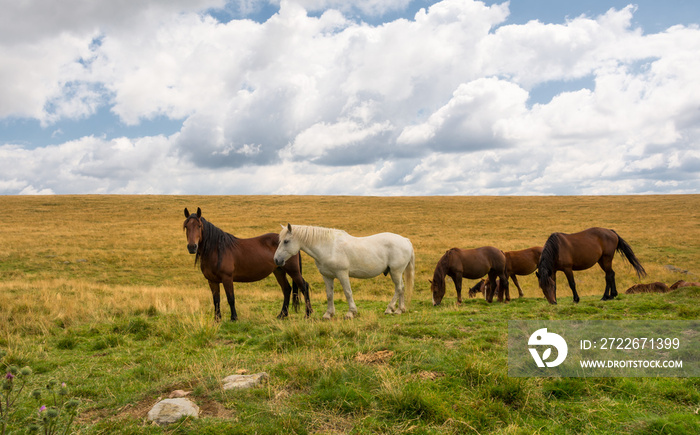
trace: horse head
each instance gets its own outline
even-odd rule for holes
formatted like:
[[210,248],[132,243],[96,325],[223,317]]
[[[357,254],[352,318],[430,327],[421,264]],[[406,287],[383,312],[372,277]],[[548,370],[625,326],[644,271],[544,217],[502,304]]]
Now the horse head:
[[201,216],[201,209],[198,207],[196,214],[190,214],[187,208],[183,209],[186,219],[183,224],[183,228],[186,232],[187,244],[187,248],[190,254],[196,254],[200,243],[201,243],[202,239],[203,226]]
[[539,285],[542,290],[545,297],[550,304],[557,304],[556,297],[556,282],[549,273],[537,271],[536,275],[538,279]]
[[447,268],[446,264],[448,255],[450,251],[447,251],[445,255],[441,258],[437,265],[435,269],[434,275],[432,280],[429,280],[431,287],[432,297],[434,306],[439,306],[444,296],[446,291],[445,276]]
[[282,226],[282,230],[279,236],[279,243],[276,251],[274,255],[274,262],[278,267],[282,267],[288,259],[297,254],[300,250],[300,242],[293,236],[291,224],[288,223],[287,227]]
[[468,294],[469,298],[474,298],[478,292],[479,293],[485,294],[485,289],[488,284],[488,279],[481,279],[477,284],[470,288]]

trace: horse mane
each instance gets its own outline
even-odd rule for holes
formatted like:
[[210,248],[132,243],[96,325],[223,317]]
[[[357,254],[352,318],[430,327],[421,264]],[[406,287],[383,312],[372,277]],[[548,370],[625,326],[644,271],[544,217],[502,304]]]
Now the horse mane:
[[[307,246],[314,245],[318,243],[332,240],[339,234],[349,234],[342,230],[316,226],[294,225],[292,228],[292,234],[300,243]],[[284,239],[288,231],[288,227],[284,227],[280,234],[280,240]]]
[[541,288],[545,288],[551,276],[555,273],[554,266],[555,262],[558,260],[559,254],[560,233],[552,233],[547,240],[542,250],[538,264],[539,282]]
[[432,282],[440,287],[444,287],[445,277],[449,268],[449,261],[452,253],[452,249],[450,249],[441,257],[436,266]]
[[202,217],[200,217],[203,226],[202,231],[202,235],[201,250],[197,251],[195,259],[195,266],[199,260],[200,262],[200,256],[209,256],[215,249],[217,252],[217,268],[219,268],[226,249],[233,247],[237,244],[238,239],[234,236],[220,229]]

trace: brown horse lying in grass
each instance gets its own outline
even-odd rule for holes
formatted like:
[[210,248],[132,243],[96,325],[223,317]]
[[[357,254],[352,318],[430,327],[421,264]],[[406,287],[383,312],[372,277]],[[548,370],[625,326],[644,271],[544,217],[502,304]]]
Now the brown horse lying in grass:
[[617,296],[615,273],[612,268],[612,262],[615,251],[620,252],[629,262],[633,266],[639,277],[645,276],[646,272],[629,245],[613,230],[595,227],[573,234],[555,233],[551,234],[544,246],[539,262],[537,274],[540,286],[547,300],[552,304],[556,304],[556,272],[562,270],[565,274],[572,291],[574,302],[578,304],[579,300],[573,275],[573,270],[584,270],[592,267],[597,263],[605,272],[606,286],[602,300],[610,300]]
[[[294,308],[298,306],[298,292],[300,288],[306,300],[306,317],[310,315],[312,311],[309,294],[309,286],[302,276],[302,265],[299,253],[282,267],[277,267],[273,258],[279,242],[278,234],[270,233],[247,239],[240,239],[218,228],[201,217],[201,211],[199,207],[196,214],[191,214],[185,207],[184,212],[186,219],[183,224],[187,239],[189,254],[195,254],[195,264],[199,261],[203,275],[208,281],[212,293],[216,320],[221,320],[220,303],[220,284],[223,284],[227,299],[231,309],[231,321],[237,320],[233,282],[254,282],[264,279],[272,273],[282,289],[284,297],[283,307],[277,318],[287,318],[290,293],[294,293]],[[294,282],[292,288],[287,280],[288,273]]]
[[504,253],[495,247],[488,246],[479,248],[466,250],[455,248],[448,250],[438,262],[434,272],[433,278],[430,282],[434,306],[440,305],[446,290],[445,276],[449,276],[453,280],[457,294],[457,300],[461,305],[462,299],[461,294],[462,278],[479,279],[488,274],[490,284],[485,294],[487,302],[492,302],[494,294],[497,288],[496,279],[500,278],[505,284],[498,292],[498,301],[503,302],[504,292],[506,296],[506,301],[510,300],[507,277],[505,273],[506,261]]
[[625,291],[625,294],[652,293],[666,293],[672,290],[664,283],[660,282],[653,282],[655,283],[637,284],[633,285]]

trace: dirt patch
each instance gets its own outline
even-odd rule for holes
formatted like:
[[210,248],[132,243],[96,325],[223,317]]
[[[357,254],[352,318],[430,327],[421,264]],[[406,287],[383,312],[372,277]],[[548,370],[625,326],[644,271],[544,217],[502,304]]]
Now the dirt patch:
[[427,371],[422,371],[418,373],[417,372],[417,377],[422,380],[435,380],[441,377],[446,376],[443,373]]
[[383,350],[375,352],[367,353],[360,353],[358,352],[355,356],[355,360],[363,364],[384,364],[388,362],[393,356],[395,352],[388,350]]

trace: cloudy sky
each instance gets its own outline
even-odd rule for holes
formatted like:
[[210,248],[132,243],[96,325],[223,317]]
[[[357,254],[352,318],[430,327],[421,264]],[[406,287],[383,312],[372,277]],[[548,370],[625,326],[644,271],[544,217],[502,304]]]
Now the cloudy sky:
[[695,0],[582,1],[538,0],[485,1],[459,0],[133,0],[112,1],[78,0],[0,0],[0,194],[76,194],[80,193],[438,195],[516,195],[700,193],[700,4]]

